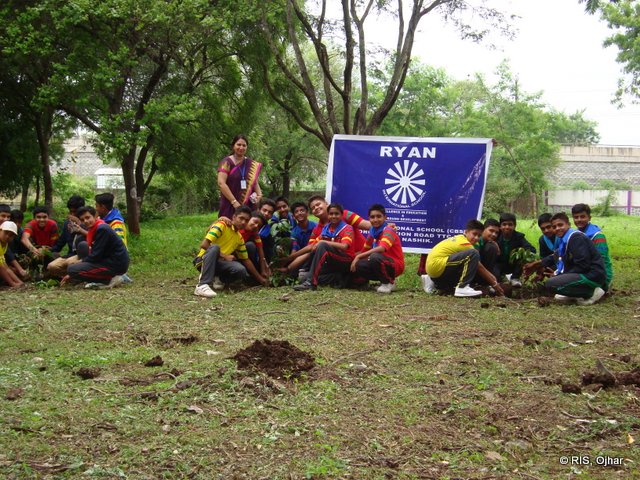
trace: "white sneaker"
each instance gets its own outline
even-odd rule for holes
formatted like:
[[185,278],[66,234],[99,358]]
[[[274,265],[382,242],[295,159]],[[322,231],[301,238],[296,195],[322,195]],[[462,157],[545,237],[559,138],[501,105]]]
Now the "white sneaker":
[[558,294],[557,293],[554,297],[555,301],[562,304],[568,304],[572,303],[576,301],[576,298]]
[[605,291],[601,288],[597,287],[594,291],[593,295],[589,298],[588,299],[578,298],[576,301],[577,304],[581,306],[587,306],[592,305],[597,302],[605,295]]
[[107,288],[107,284],[100,283],[96,282],[89,282],[91,283],[86,283],[84,288],[87,289],[102,289]]
[[395,284],[389,283],[382,283],[376,290],[376,292],[386,294],[388,294],[395,290]]
[[123,277],[123,275],[117,275],[113,277],[112,278],[108,284],[108,288],[114,288],[119,286],[125,283],[125,281]]
[[216,296],[216,292],[212,290],[210,286],[207,284],[200,284],[202,285],[197,285],[195,288],[194,295],[208,298],[212,298]]
[[482,291],[476,290],[471,287],[471,286],[468,285],[464,287],[456,287],[454,295],[456,297],[475,297],[480,296],[482,295]]
[[307,280],[309,274],[307,270],[300,269],[298,272],[298,280],[301,284],[302,283],[306,280]]
[[510,281],[510,285],[515,288],[520,288],[522,287],[522,283],[520,279],[516,278],[511,278]]
[[223,290],[225,286],[225,284],[218,278],[220,277],[214,277],[213,285],[213,289],[216,290]]
[[432,294],[436,293],[436,288],[435,284],[429,275],[425,274],[421,276],[421,281],[422,287],[425,293]]

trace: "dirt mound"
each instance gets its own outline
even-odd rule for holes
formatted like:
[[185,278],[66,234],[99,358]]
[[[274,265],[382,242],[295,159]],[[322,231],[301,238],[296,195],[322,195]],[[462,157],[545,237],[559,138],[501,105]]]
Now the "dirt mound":
[[611,372],[604,372],[600,371],[596,372],[585,372],[582,376],[582,385],[601,385],[603,389],[610,388],[619,385],[631,385],[640,386],[640,369],[637,368],[628,372],[619,372],[615,373]]
[[308,371],[315,367],[315,359],[309,354],[302,351],[287,341],[273,340],[264,339],[263,341],[257,340],[248,347],[239,351],[232,357],[237,363],[239,369],[245,369],[256,370],[274,378],[298,378],[303,372]]

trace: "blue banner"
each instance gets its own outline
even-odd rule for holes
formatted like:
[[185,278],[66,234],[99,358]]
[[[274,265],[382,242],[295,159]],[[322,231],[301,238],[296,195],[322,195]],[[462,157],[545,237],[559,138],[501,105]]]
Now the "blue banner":
[[331,202],[336,202],[366,218],[369,207],[377,202],[386,208],[388,221],[396,224],[405,252],[428,253],[439,241],[463,231],[468,219],[479,219],[481,215],[492,144],[492,139],[418,138],[335,135],[333,140],[329,158],[326,198]]

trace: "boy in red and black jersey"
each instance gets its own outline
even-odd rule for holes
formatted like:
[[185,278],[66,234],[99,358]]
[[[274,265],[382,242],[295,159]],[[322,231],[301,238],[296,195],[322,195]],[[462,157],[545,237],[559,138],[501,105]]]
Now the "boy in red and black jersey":
[[395,289],[395,279],[404,272],[404,257],[400,239],[395,230],[386,222],[386,212],[384,206],[376,204],[369,208],[369,220],[371,226],[362,251],[358,253],[352,262],[350,269],[356,280],[360,278],[368,280],[380,281],[381,285],[377,289],[377,293],[389,293]]

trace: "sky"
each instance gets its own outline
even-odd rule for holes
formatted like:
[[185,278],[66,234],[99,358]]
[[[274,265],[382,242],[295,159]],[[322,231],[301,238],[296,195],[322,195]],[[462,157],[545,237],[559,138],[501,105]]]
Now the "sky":
[[[421,21],[413,50],[414,57],[423,63],[442,68],[451,76],[460,80],[481,72],[489,82],[494,80],[496,67],[505,59],[509,60],[512,72],[519,80],[526,93],[543,92],[542,100],[554,108],[567,114],[584,110],[584,117],[597,122],[601,145],[640,145],[640,106],[627,101],[624,108],[619,109],[611,103],[621,74],[621,66],[616,62],[617,46],[603,48],[602,43],[611,32],[598,16],[587,15],[578,0],[494,0],[488,3],[504,12],[514,13],[522,17],[512,22],[518,31],[513,41],[496,34],[491,37],[496,48],[492,50],[486,45],[461,40],[453,28],[444,24],[441,16],[429,14]],[[396,34],[392,22],[381,22],[379,33],[392,42]]]

